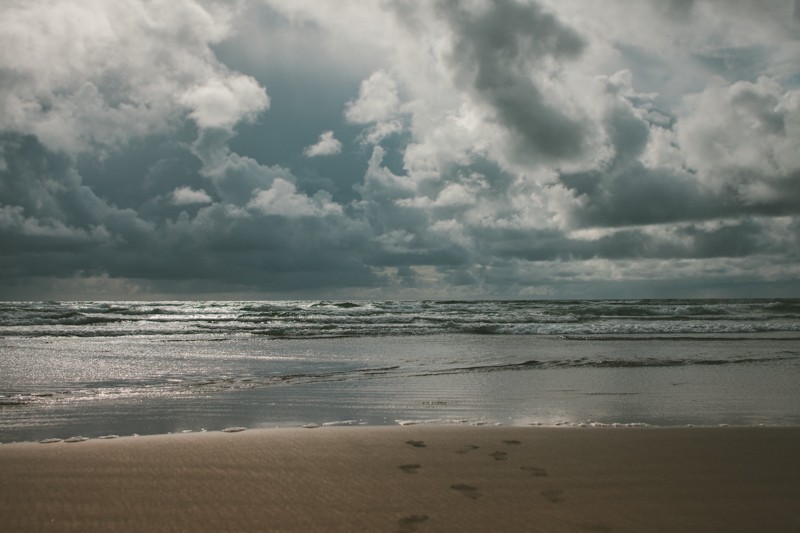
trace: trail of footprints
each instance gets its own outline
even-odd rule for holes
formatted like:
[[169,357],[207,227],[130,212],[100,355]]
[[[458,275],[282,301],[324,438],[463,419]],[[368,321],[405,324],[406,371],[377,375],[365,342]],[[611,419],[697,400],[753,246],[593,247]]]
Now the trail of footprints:
[[[410,515],[399,519],[400,533],[417,531],[417,527],[429,519],[428,515]],[[477,487],[462,483],[449,485],[451,489],[470,499],[476,500],[481,497],[481,493]],[[551,503],[556,504],[563,502],[565,498],[561,489],[551,486],[540,491],[539,495]],[[548,477],[547,471],[543,468],[536,466],[522,466],[518,468],[534,477]],[[423,467],[419,463],[399,465],[398,469],[407,474],[415,474]],[[508,451],[496,450],[486,454],[496,461],[507,461],[509,457]],[[473,453],[480,449],[478,445],[468,444],[454,451],[459,454]],[[415,448],[427,448],[425,441],[409,440],[404,443]],[[523,443],[518,440],[504,440],[501,442],[507,446],[517,446]]]

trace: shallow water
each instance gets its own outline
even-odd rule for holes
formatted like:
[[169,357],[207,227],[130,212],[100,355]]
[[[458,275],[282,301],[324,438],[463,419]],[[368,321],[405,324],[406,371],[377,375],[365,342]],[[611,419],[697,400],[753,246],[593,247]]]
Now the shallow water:
[[[653,302],[498,302],[448,303],[261,302],[148,304],[130,303],[4,304],[0,345],[0,442],[58,437],[210,430],[234,426],[259,427],[311,424],[395,424],[400,423],[527,424],[800,425],[800,332],[797,301],[661,301]],[[277,314],[294,323],[302,323],[305,334],[284,324],[281,336],[241,330],[255,312]],[[432,330],[409,332],[422,314],[448,317]],[[110,323],[82,319],[97,315],[127,317]],[[529,333],[543,324],[559,335]],[[171,305],[174,312],[145,314]],[[71,320],[75,324],[52,324],[53,320]]]

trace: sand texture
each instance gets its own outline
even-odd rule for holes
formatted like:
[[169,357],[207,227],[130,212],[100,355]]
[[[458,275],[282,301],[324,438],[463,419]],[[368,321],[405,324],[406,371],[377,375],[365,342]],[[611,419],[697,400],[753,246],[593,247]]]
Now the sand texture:
[[0,531],[392,531],[547,531],[641,532],[678,531],[800,531],[800,428],[589,429],[408,426],[256,430],[228,433],[216,432],[47,444],[7,444],[0,446]]

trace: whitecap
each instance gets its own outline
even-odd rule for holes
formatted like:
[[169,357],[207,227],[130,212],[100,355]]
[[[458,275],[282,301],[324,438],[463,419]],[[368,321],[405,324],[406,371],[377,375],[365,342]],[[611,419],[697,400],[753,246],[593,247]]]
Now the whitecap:
[[365,423],[361,420],[344,420],[342,421],[338,421],[326,422],[322,424],[324,427],[339,426],[363,425]]

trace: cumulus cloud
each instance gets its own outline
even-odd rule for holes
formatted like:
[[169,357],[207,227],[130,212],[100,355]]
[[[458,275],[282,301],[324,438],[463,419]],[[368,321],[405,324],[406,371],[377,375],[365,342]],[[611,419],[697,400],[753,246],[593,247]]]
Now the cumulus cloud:
[[[517,151],[546,159],[580,156],[586,134],[580,114],[570,115],[570,106],[562,106],[556,92],[548,95],[549,82],[556,81],[548,75],[548,63],[559,63],[576,58],[582,53],[585,43],[578,33],[562,24],[553,15],[544,12],[535,4],[524,4],[511,0],[503,0],[494,4],[491,9],[473,9],[454,3],[440,3],[439,12],[453,33],[452,49],[448,58],[457,78],[471,87],[479,101],[489,106],[491,114],[503,125]],[[536,79],[536,73],[544,73],[544,79]]]
[[174,205],[182,206],[183,205],[208,204],[213,202],[210,196],[203,190],[195,190],[189,187],[179,187],[174,190],[171,195],[171,200]]
[[101,2],[37,1],[3,4],[0,26],[0,289],[41,287],[42,294],[61,283],[142,294],[198,289],[219,294],[357,294],[363,297],[674,295],[713,283],[721,296],[777,287],[797,279],[800,191],[800,99],[796,74],[800,68],[795,1],[785,0],[762,6],[746,1],[675,1],[499,0],[409,2],[289,0],[225,3],[208,0]]
[[348,103],[345,109],[345,117],[351,122],[362,124],[385,121],[394,118],[399,109],[399,98],[397,92],[397,84],[386,71],[378,70],[362,82],[357,99]]
[[[392,231],[376,241],[394,260],[431,261],[424,251],[433,228],[459,228],[450,240],[476,262],[499,265],[509,261],[589,260],[593,257],[617,258],[741,256],[768,252],[766,214],[786,213],[796,178],[796,167],[783,149],[782,139],[797,140],[798,134],[780,129],[791,122],[793,95],[774,77],[755,82],[714,80],[719,73],[731,78],[786,69],[787,51],[792,49],[780,5],[755,15],[744,2],[721,14],[708,2],[674,3],[612,3],[600,10],[589,2],[498,2],[402,4],[382,10],[372,3],[365,7],[385,36],[363,35],[373,43],[393,42],[392,70],[378,70],[362,81],[358,97],[345,106],[345,119],[365,126],[363,137],[374,144],[386,141],[377,126],[410,135],[402,150],[404,174],[382,164],[386,151],[374,151],[360,194],[372,225]],[[333,31],[339,31],[348,15],[320,14],[296,2],[291,9],[293,17],[304,16]],[[701,229],[699,221],[730,220],[738,215],[751,217],[720,230]],[[636,31],[624,31],[617,21],[627,11],[638,23]],[[481,188],[466,180],[477,169],[488,169]],[[720,39],[713,44],[703,38],[705,28],[714,28]],[[742,33],[730,30],[756,18],[756,28]],[[578,228],[612,228],[590,238]],[[713,159],[714,150],[737,155]],[[752,142],[760,127],[765,132],[760,142]],[[767,42],[774,52],[758,52]],[[676,32],[686,37],[678,43],[672,37]],[[723,93],[709,94],[717,83]],[[386,17],[397,22],[387,30]],[[715,103],[700,101],[706,93]],[[705,135],[715,149],[700,141]]]
[[5,4],[0,22],[0,67],[3,81],[0,93],[0,122],[4,131],[33,135],[49,148],[70,153],[85,152],[96,148],[116,149],[133,139],[176,130],[186,112],[202,127],[230,127],[238,121],[253,116],[268,106],[266,94],[253,78],[232,71],[216,60],[210,46],[224,37],[229,29],[228,21],[236,12],[221,4],[206,4],[191,0],[146,2],[139,0],[112,3],[94,0],[84,2],[36,1]]
[[314,216],[323,216],[329,214],[342,214],[341,206],[332,202],[329,196],[323,193],[314,198],[298,193],[294,184],[281,178],[276,178],[269,189],[257,191],[247,207],[267,215],[276,215],[290,218]]
[[361,82],[358,98],[347,103],[344,112],[345,119],[354,124],[370,125],[363,133],[363,139],[370,144],[380,143],[383,139],[401,131],[404,127],[400,116],[400,105],[397,83],[386,71],[378,70],[369,77]]
[[241,76],[234,76],[227,79],[212,79],[201,85],[194,86],[185,92],[181,98],[181,102],[191,110],[189,115],[200,128],[222,128],[229,129],[242,119],[252,119],[257,114],[268,107],[268,99],[265,92],[252,77]]
[[340,141],[335,138],[333,132],[329,130],[324,132],[321,134],[317,143],[308,147],[304,150],[304,154],[308,157],[314,157],[336,155],[341,153],[342,145]]
[[687,97],[685,114],[676,125],[676,137],[689,167],[697,170],[705,181],[733,201],[746,205],[772,206],[776,210],[789,209],[795,213],[800,191],[797,181],[800,174],[800,154],[797,149],[797,142],[800,137],[800,90],[784,90],[773,78],[761,77],[756,82],[740,81],[729,85],[717,78],[701,93]]

